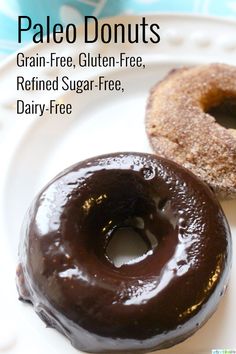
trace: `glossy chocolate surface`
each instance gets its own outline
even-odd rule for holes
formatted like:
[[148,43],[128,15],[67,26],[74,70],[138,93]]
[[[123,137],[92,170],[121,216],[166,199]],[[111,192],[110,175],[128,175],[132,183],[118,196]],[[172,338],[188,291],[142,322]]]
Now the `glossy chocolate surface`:
[[[207,187],[189,172],[172,162],[149,154],[124,153],[97,157],[74,165],[61,173],[43,189],[34,201],[25,219],[19,253],[20,263],[18,270],[18,288],[21,299],[31,302],[39,316],[50,326],[55,328],[67,336],[75,347],[81,350],[91,352],[142,352],[169,347],[185,339],[197,330],[213,313],[225,289],[228,279],[231,260],[231,238],[229,228],[222,210],[212,193]],[[132,228],[146,241],[149,250],[141,260],[116,267],[109,258],[106,252],[107,247],[116,230],[121,228]]]

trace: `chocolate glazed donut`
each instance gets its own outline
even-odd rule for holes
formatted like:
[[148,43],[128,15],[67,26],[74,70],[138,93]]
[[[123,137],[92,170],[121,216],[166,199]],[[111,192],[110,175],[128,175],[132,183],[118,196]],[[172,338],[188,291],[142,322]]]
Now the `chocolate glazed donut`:
[[[20,263],[18,270],[18,288],[21,299],[32,303],[37,313],[48,326],[55,328],[67,336],[75,347],[83,351],[96,352],[119,352],[146,351],[166,348],[184,340],[192,334],[212,315],[226,287],[228,280],[231,261],[231,238],[229,228],[222,210],[210,189],[190,172],[171,161],[148,154],[122,153],[93,158],[77,164],[64,171],[46,186],[36,198],[27,214],[23,229],[23,236],[19,251]],[[113,264],[106,252],[109,242],[119,228],[133,229],[145,240],[149,249],[142,258],[118,267]]]

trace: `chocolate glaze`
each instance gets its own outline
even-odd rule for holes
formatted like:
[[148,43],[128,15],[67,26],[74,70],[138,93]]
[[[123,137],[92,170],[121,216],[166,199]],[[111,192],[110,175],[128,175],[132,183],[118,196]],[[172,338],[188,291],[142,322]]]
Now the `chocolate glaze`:
[[[42,190],[32,204],[27,214],[22,231],[23,235],[19,252],[20,263],[17,274],[20,298],[33,304],[35,310],[47,325],[55,328],[67,336],[75,347],[83,351],[96,352],[120,352],[145,351],[167,348],[185,339],[197,330],[213,313],[225,289],[228,280],[232,249],[230,231],[222,210],[209,188],[188,171],[174,163],[153,155],[133,153],[124,153],[97,157],[77,164],[62,172]],[[106,248],[116,229],[124,227],[134,228],[148,244],[149,250],[140,261],[116,267],[106,254]]]

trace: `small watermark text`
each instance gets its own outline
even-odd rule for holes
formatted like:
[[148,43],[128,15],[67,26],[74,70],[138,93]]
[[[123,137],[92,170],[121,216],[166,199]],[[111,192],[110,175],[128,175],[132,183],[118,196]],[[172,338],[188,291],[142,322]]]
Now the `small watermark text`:
[[214,349],[213,351],[212,349],[212,354],[236,354],[236,348],[235,350],[229,349]]

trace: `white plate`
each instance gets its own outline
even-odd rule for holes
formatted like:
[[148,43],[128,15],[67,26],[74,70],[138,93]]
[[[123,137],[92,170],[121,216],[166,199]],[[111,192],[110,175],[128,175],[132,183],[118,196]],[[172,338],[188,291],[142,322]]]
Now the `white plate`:
[[[123,80],[126,92],[122,94],[91,93],[80,95],[73,93],[63,95],[58,93],[57,98],[66,102],[73,102],[74,114],[69,117],[46,116],[41,118],[31,116],[26,118],[16,117],[14,104],[17,97],[21,97],[27,100],[47,100],[49,93],[16,93],[15,88],[16,75],[21,74],[15,65],[15,58],[10,59],[0,68],[0,139],[2,143],[1,151],[0,198],[1,215],[0,224],[0,269],[2,284],[0,298],[0,309],[2,325],[0,332],[0,351],[5,347],[7,353],[49,353],[65,354],[78,353],[65,338],[52,329],[46,329],[44,324],[36,315],[31,307],[18,302],[14,279],[19,231],[23,216],[32,198],[46,182],[61,170],[72,163],[97,154],[118,151],[151,151],[144,131],[144,116],[146,100],[149,90],[155,82],[161,79],[169,69],[177,66],[208,62],[227,62],[235,65],[236,57],[236,23],[212,18],[164,14],[153,16],[147,16],[149,22],[158,22],[161,28],[161,43],[157,45],[106,45],[98,44],[94,46],[76,45],[41,45],[28,47],[23,51],[29,55],[47,53],[54,51],[74,56],[80,51],[90,51],[94,54],[99,52],[108,55],[118,55],[122,50],[129,55],[142,55],[146,66],[146,70],[130,69],[97,69],[73,72],[73,78],[92,78],[103,72],[108,78],[119,78]],[[229,289],[217,311],[204,327],[185,342],[163,352],[169,354],[210,353],[213,348],[236,348],[236,340],[234,335],[236,306],[236,266],[235,257]],[[234,239],[236,236],[236,201],[223,202]],[[26,77],[37,76],[49,77],[62,73],[61,69],[27,69],[24,73]],[[138,17],[124,17],[110,20],[110,22],[138,22]],[[64,74],[72,75],[68,70],[63,70]]]

